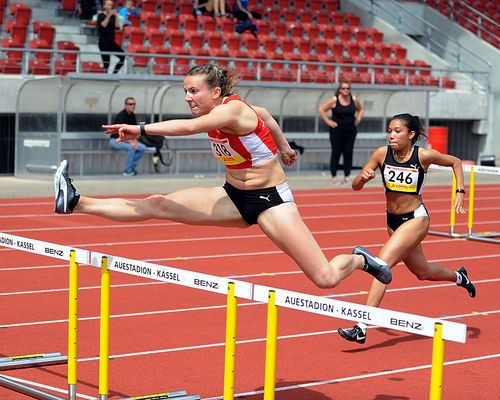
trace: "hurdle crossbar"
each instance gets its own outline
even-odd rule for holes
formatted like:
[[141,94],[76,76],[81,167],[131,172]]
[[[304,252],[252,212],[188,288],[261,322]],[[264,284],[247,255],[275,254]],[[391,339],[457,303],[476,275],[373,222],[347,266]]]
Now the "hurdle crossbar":
[[[109,342],[109,297],[110,287],[109,270],[155,280],[226,295],[228,304],[226,315],[226,337],[224,379],[224,400],[232,400],[234,396],[234,365],[236,337],[236,314],[237,298],[252,300],[252,287],[251,283],[190,271],[183,270],[171,267],[94,252],[92,252],[90,258],[90,264],[101,268],[101,330],[100,337],[101,349],[100,353],[99,394],[99,400],[107,400],[108,396]],[[199,395],[193,395],[192,399],[199,399]]]
[[[462,343],[466,342],[466,325],[454,322],[441,320],[423,316],[415,315],[352,303],[311,295],[259,285],[254,285],[254,301],[268,304],[268,333],[266,341],[271,341],[268,347],[266,344],[266,374],[264,388],[264,400],[274,400],[274,385],[268,382],[275,379],[276,346],[275,343],[277,335],[277,312],[274,308],[278,306],[322,315],[337,318],[388,328],[429,337],[435,337],[436,325],[440,324],[442,328],[442,339]],[[443,368],[444,363],[442,362],[431,367],[435,371]],[[439,376],[439,372],[434,372],[435,376]],[[439,381],[434,378],[434,382]]]
[[[68,302],[69,306],[68,327],[68,356],[63,356],[59,353],[44,353],[10,357],[0,358],[0,370],[4,370],[61,364],[68,364],[68,400],[76,400],[77,366],[77,329],[78,309],[77,305],[78,277],[78,263],[89,264],[89,251],[77,249],[57,244],[21,237],[0,232],[0,245],[18,250],[69,261],[69,297]],[[15,381],[9,378],[4,377],[0,381],[0,385],[19,392],[34,396],[41,399],[60,399],[60,398],[30,386],[24,383]]]

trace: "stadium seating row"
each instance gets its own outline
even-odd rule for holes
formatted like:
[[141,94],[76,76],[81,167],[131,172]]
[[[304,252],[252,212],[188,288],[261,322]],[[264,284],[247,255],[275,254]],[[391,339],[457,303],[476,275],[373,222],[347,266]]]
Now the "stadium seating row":
[[[441,84],[452,85],[449,80],[441,80],[431,75],[430,65],[420,60],[413,62],[406,58],[406,49],[398,44],[386,44],[380,31],[359,26],[359,18],[349,13],[337,12],[338,3],[334,1],[319,2],[309,1],[262,1],[256,4],[267,12],[266,18],[258,21],[259,37],[234,34],[234,21],[224,18],[215,19],[210,16],[200,16],[196,18],[191,14],[161,14],[167,4],[175,6],[176,11],[183,3],[191,5],[191,1],[174,1],[136,0],[137,5],[142,6],[141,17],[131,26],[117,32],[117,42],[133,55],[130,59],[133,68],[146,68],[154,74],[184,74],[194,61],[187,56],[242,58],[235,61],[217,60],[238,70],[244,79],[253,79],[312,82],[330,82],[335,73],[340,73],[360,83],[426,85],[435,86]],[[10,36],[1,40],[3,48],[24,47],[29,29],[34,33],[27,46],[34,51],[29,56],[27,71],[22,71],[23,52],[7,51],[4,58],[0,59],[0,73],[65,74],[72,72],[104,72],[99,63],[82,60],[78,53],[80,49],[73,42],[61,41],[54,44],[55,29],[49,22],[35,21],[30,26],[31,8],[20,3],[10,3],[8,24]],[[70,11],[78,5],[73,1],[61,1],[61,8]],[[351,65],[339,65],[297,64],[306,61],[326,63],[343,63]],[[172,62],[168,55],[185,56]],[[407,67],[420,67],[414,71]]]

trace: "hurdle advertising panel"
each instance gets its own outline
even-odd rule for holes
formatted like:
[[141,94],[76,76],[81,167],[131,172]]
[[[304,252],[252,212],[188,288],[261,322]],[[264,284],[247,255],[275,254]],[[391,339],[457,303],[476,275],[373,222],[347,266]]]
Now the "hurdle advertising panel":
[[449,321],[443,321],[436,319],[373,307],[367,306],[311,295],[258,285],[254,285],[254,300],[260,302],[267,303],[270,290],[275,291],[275,302],[277,306],[299,310],[342,319],[369,324],[430,337],[434,337],[434,324],[439,321],[443,326],[443,339],[462,343],[466,342],[466,325]]
[[68,261],[70,260],[70,251],[75,250],[75,262],[82,264],[88,264],[89,258],[89,252],[86,250],[76,249],[66,246],[41,241],[7,234],[0,232],[0,245],[3,246],[23,251]]
[[101,267],[101,263],[102,257],[108,257],[108,270],[142,277],[159,281],[169,282],[173,284],[194,288],[226,295],[228,292],[228,285],[231,281],[235,283],[235,297],[252,300],[252,284],[248,282],[234,280],[201,273],[183,270],[171,267],[154,264],[146,262],[113,256],[92,251],[90,264],[94,266]]

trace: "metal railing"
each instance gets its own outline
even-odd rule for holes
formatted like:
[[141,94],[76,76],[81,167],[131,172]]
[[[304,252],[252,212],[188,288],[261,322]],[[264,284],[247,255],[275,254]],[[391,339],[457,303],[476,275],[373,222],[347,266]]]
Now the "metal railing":
[[[443,32],[437,27],[433,25],[418,15],[410,11],[394,0],[385,0],[381,2],[374,0],[358,0],[373,14],[385,20],[396,20],[398,30],[402,31],[406,28],[411,31],[416,27],[406,22],[409,20],[418,21],[423,27],[422,33],[427,50],[437,55],[453,66],[453,69],[460,73],[474,71],[475,77],[485,77],[486,79],[480,82],[489,93],[491,86],[491,74],[492,66],[490,62],[484,59],[478,54],[461,44],[454,38]],[[390,8],[398,10],[395,14]],[[392,7],[386,7],[388,3]]]
[[[112,52],[17,48],[0,48],[0,52],[7,54],[9,60],[13,61],[4,72],[25,75],[63,75],[67,73],[104,73],[100,62],[96,61],[103,54],[126,57],[120,74],[168,76],[173,79],[181,79],[192,65],[209,62],[221,63],[238,72],[242,79],[260,82],[279,82],[283,84],[317,84],[330,85],[345,77],[352,78],[352,83],[360,85],[403,86],[410,90],[415,87],[421,88],[427,86],[435,88],[449,88],[450,79],[461,80],[457,72],[469,78],[458,82],[462,89],[476,91],[482,88],[474,83],[489,81],[489,72],[460,69],[442,69],[438,68],[380,64],[336,63],[285,60],[281,59],[260,59],[202,56],[126,52],[122,53]],[[74,61],[67,64],[56,64],[69,56],[73,56]],[[243,63],[253,66],[250,71],[237,67]],[[46,62],[32,64],[32,60],[41,59],[47,54]],[[160,73],[154,70],[156,65],[163,65]],[[397,74],[397,80],[390,80],[393,76]],[[280,71],[289,71],[286,75]],[[95,64],[87,64],[91,60]],[[324,72],[319,75],[316,71]],[[424,78],[431,76],[431,80]]]

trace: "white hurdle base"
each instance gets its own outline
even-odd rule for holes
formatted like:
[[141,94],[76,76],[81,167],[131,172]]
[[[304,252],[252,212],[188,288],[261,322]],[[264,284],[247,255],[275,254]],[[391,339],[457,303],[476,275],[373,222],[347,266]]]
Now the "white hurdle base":
[[9,389],[36,399],[43,400],[66,400],[66,398],[57,396],[39,389],[30,386],[25,384],[6,377],[1,375],[0,376],[0,386],[2,386]]

